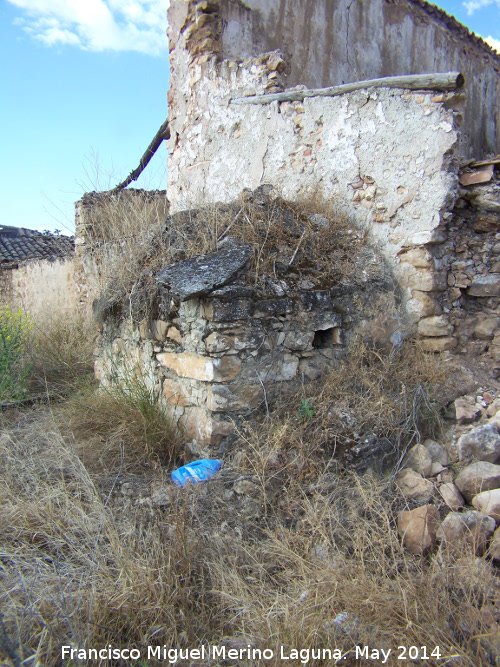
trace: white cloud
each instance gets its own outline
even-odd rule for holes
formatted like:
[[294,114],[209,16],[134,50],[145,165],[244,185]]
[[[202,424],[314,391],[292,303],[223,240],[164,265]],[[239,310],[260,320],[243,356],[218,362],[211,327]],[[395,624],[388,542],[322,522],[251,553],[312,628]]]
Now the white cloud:
[[468,15],[472,15],[476,11],[485,7],[489,6],[493,4],[500,4],[500,0],[468,0],[462,3],[466,9]]
[[485,37],[485,41],[494,49],[500,54],[500,40],[490,36],[486,38]]
[[77,46],[83,49],[93,51],[136,51],[155,56],[164,54],[167,50],[167,39],[165,35],[167,2],[163,0],[7,0],[24,11],[24,16],[16,21],[30,35],[48,46],[52,46],[64,44]]

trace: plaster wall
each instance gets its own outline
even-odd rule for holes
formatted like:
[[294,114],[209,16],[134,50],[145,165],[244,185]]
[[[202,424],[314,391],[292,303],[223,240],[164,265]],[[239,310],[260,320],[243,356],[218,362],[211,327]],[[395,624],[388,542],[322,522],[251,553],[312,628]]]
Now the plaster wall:
[[10,269],[6,271],[10,276],[9,294],[6,299],[13,308],[20,307],[34,319],[38,321],[48,316],[53,317],[58,315],[65,316],[75,311],[77,300],[74,283],[74,261],[72,257],[66,259],[30,261],[16,269]]
[[227,61],[219,65],[213,61],[192,69],[190,102],[183,124],[170,140],[168,195],[172,212],[215,202],[228,202],[237,199],[243,188],[254,189],[263,183],[270,184],[286,199],[297,200],[312,197],[332,204],[367,230],[390,260],[418,234],[430,235],[444,223],[453,204],[457,165],[453,159],[457,141],[456,112],[447,107],[448,96],[388,89],[364,90],[334,98],[310,98],[300,102],[275,102],[265,105],[234,105],[229,100],[250,91],[261,92],[265,84],[266,63],[258,59],[247,66]]
[[171,90],[169,101],[172,116],[181,115],[186,101],[184,84],[189,75],[186,57],[199,61],[215,53],[219,59],[240,60],[276,49],[282,50],[286,60],[285,83],[287,87],[303,84],[309,87],[322,87],[391,75],[451,71],[462,71],[469,87],[460,145],[461,155],[481,157],[485,152],[500,152],[500,58],[485,43],[443,12],[424,2],[408,0],[289,0],[223,0],[190,2],[173,0],[169,10],[171,61]]

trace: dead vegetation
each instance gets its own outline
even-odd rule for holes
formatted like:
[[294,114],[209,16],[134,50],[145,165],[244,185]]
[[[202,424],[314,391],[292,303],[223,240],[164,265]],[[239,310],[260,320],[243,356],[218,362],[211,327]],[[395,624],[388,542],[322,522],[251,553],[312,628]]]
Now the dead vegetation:
[[133,198],[120,205],[120,194],[104,199],[94,226],[90,225],[87,235],[93,240],[85,251],[98,268],[102,297],[96,307],[97,316],[120,307],[139,321],[151,311],[156,294],[155,275],[169,264],[215,251],[230,239],[253,248],[247,278],[263,295],[268,291],[266,279],[277,281],[284,277],[293,281],[308,280],[310,288],[327,289],[333,285],[345,285],[355,281],[359,269],[366,264],[364,254],[371,251],[364,245],[365,234],[333,206],[321,206],[313,200],[297,203],[287,202],[269,192],[265,185],[254,192],[244,191],[239,202],[229,205],[220,204],[161,217],[161,211],[142,213],[140,198]]
[[83,315],[69,317],[61,314],[55,315],[51,314],[34,320],[32,333],[33,337],[33,365],[31,375],[30,386],[32,393],[46,393],[52,397],[65,395],[74,391],[74,384],[82,377],[87,376],[93,372],[93,354],[97,332],[96,324]]
[[[466,667],[495,664],[490,624],[500,595],[492,565],[468,552],[450,554],[442,549],[425,557],[413,556],[401,547],[394,519],[404,504],[391,487],[390,468],[384,477],[367,471],[362,475],[342,467],[339,452],[356,446],[369,434],[401,448],[439,429],[440,362],[408,344],[391,355],[361,347],[315,391],[310,385],[285,406],[276,405],[261,425],[244,431],[220,474],[211,481],[187,491],[168,484],[168,469],[154,454],[137,464],[136,454],[144,445],[144,437],[120,402],[108,408],[105,396],[96,394],[87,409],[79,411],[71,400],[63,406],[5,413],[0,444],[0,529],[0,606],[3,613],[0,652],[5,665],[36,664],[49,667],[61,664],[61,647],[137,647],[145,658],[148,646],[194,648],[203,643],[273,651],[275,656],[265,664],[281,665],[280,651],[310,650],[308,665],[334,665],[337,661],[311,655],[313,651],[339,648],[343,666],[373,664],[356,657],[356,646],[387,648],[427,646],[430,667],[454,664]],[[238,664],[262,664],[259,660],[244,657]],[[151,658],[136,667],[165,663]],[[134,664],[120,659],[108,664]],[[439,646],[440,658],[430,655]]]
[[[286,664],[361,666],[375,663],[356,654],[357,646],[393,650],[389,664],[400,664],[398,646],[425,648],[429,667],[494,665],[498,651],[494,630],[500,596],[497,574],[489,561],[475,558],[471,547],[452,554],[441,548],[421,558],[404,550],[397,535],[396,516],[406,505],[393,489],[392,474],[408,446],[440,432],[446,385],[445,361],[409,342],[385,351],[354,341],[349,355],[320,383],[305,385],[297,396],[269,405],[260,425],[245,425],[221,472],[213,480],[194,488],[178,489],[169,482],[169,471],[179,455],[175,432],[159,409],[156,394],[133,369],[127,381],[105,392],[82,382],[77,364],[88,364],[86,339],[69,335],[47,341],[40,351],[40,370],[61,375],[76,392],[61,403],[3,412],[0,447],[0,656],[6,666],[61,666],[61,646],[137,648],[144,659],[94,662],[141,667],[165,664],[165,660],[146,659],[148,646],[177,650],[209,645],[274,652],[267,666],[282,665],[281,652],[308,651]],[[233,207],[193,213],[145,229],[134,225],[124,242],[135,253],[129,262],[104,262],[101,277],[120,299],[166,263],[211,251],[228,235],[255,248],[251,277],[265,291],[263,276],[294,272],[318,286],[355,278],[354,249],[361,258],[364,239],[343,219],[323,228],[320,213],[253,196]],[[116,227],[100,232],[93,251],[105,258],[119,235]],[[240,661],[211,661],[204,664],[263,664],[245,653]],[[320,259],[312,268],[305,260],[313,253]],[[339,650],[341,658],[329,658],[327,651]]]

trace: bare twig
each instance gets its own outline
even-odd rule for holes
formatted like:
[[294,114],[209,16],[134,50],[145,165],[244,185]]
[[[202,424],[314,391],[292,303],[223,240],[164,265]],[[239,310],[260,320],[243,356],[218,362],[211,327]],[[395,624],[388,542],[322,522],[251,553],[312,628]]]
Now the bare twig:
[[224,238],[231,228],[235,222],[236,222],[243,210],[243,208],[240,208],[240,209],[232,221],[228,226],[224,232],[217,238],[217,243],[218,243]]
[[306,230],[304,230],[300,238],[296,248],[293,254],[291,259],[288,264],[288,266],[291,266],[297,254],[303,240],[306,234]]

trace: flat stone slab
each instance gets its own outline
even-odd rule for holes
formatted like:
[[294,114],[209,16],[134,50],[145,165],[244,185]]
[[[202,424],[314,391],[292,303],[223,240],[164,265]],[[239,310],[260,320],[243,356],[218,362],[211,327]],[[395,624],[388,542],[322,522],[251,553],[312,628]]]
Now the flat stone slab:
[[157,281],[168,288],[173,295],[182,301],[206,295],[230,282],[237,272],[245,266],[252,253],[251,248],[245,244],[236,246],[225,247],[215,252],[195,257],[169,265],[157,275]]

